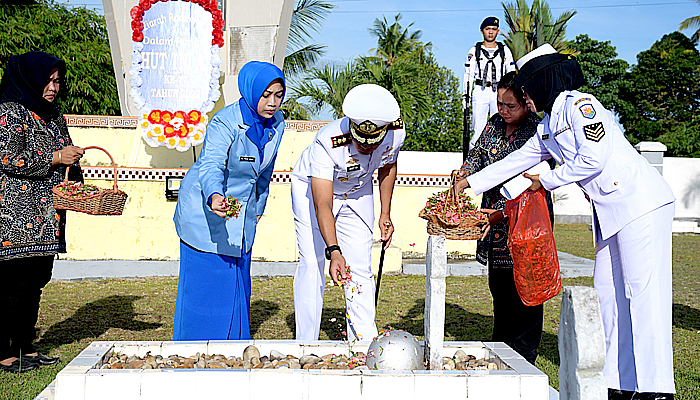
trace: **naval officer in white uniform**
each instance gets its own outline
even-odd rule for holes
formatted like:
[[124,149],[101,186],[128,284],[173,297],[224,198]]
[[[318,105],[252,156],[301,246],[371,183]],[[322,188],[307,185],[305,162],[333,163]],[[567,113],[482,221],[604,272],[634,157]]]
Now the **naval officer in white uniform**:
[[482,22],[480,29],[484,40],[477,43],[469,50],[465,64],[465,70],[463,87],[464,99],[464,108],[471,100],[472,127],[473,131],[469,147],[474,147],[490,117],[498,112],[497,103],[497,84],[506,73],[516,70],[512,54],[509,48],[496,40],[499,32],[499,20],[495,17],[488,17]]
[[471,186],[475,193],[479,194],[546,159],[554,158],[560,167],[540,175],[524,175],[533,181],[531,189],[536,190],[541,186],[550,191],[567,184],[576,182],[592,202],[596,250],[594,284],[599,296],[606,342],[606,363],[604,369],[610,399],[672,399],[675,392],[672,347],[672,305],[671,230],[675,207],[675,197],[665,180],[627,141],[615,122],[614,115],[603,107],[592,95],[576,91],[584,82],[580,67],[575,59],[558,53],[549,45],[544,45],[517,61],[520,72],[515,84],[524,88],[528,105],[532,111],[544,111],[545,115],[535,135],[519,150],[500,161],[458,182],[456,191]]
[[391,201],[397,168],[396,164],[399,151],[405,139],[405,131],[399,118],[400,112],[398,104],[389,91],[379,85],[363,84],[350,90],[343,102],[344,118],[331,122],[320,130],[311,145],[304,150],[293,170],[292,181],[292,205],[300,259],[294,280],[294,294],[296,338],[302,340],[318,340],[325,284],[324,271],[325,259],[330,260],[329,273],[336,284],[344,283],[348,277],[348,266],[352,282],[345,283],[347,337],[350,342],[357,340],[372,340],[376,335],[373,275],[371,271],[371,253],[374,219],[374,208],[372,174],[378,169],[379,192],[381,211],[378,221],[385,247],[389,247],[394,229],[390,215]]

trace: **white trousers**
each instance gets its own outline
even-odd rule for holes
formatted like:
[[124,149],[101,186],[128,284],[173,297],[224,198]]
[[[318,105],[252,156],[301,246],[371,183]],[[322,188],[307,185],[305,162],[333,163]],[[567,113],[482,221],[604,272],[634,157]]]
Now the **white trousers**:
[[[606,341],[606,359],[604,374],[609,388],[643,392],[675,393],[672,344],[672,224],[676,203],[670,203],[640,217],[631,222],[616,234],[606,240],[598,240],[594,274],[594,286],[598,292]],[[595,233],[600,237],[600,230]]]
[[495,114],[498,112],[497,105],[497,93],[490,87],[484,87],[476,85],[472,93],[472,122],[473,134],[470,140],[470,148],[474,147],[483,130],[487,123],[490,116]]
[[[325,257],[324,252],[326,245],[318,227],[312,198],[310,185],[300,179],[292,177],[292,203],[299,254],[299,264],[295,274],[293,288],[296,329],[296,339],[305,341],[318,340],[322,314],[325,285]],[[344,204],[335,212],[336,235],[347,264],[351,269],[352,283],[345,286],[345,308],[347,337],[349,342],[357,340],[371,340],[378,334],[375,322],[374,282],[371,266],[372,231],[348,205]]]

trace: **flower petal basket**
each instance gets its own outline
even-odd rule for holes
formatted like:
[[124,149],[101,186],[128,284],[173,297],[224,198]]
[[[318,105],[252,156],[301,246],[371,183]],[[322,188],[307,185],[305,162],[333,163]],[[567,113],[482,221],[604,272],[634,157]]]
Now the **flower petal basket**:
[[433,235],[442,235],[451,240],[476,240],[481,238],[482,234],[482,226],[487,223],[488,217],[483,213],[479,211],[475,205],[471,203],[471,199],[462,193],[456,196],[452,195],[451,190],[446,190],[435,194],[429,198],[425,206],[419,213],[419,217],[427,220],[427,233]]
[[66,185],[81,186],[77,183],[68,181],[68,172],[70,167],[66,168],[65,178],[63,182],[52,189],[53,194],[54,208],[70,210],[84,213],[92,215],[122,215],[125,203],[128,196],[126,193],[118,189],[116,165],[110,153],[106,150],[97,146],[90,146],[82,148],[85,150],[92,149],[97,149],[106,153],[112,163],[114,180],[112,189],[105,189],[99,188],[95,191],[86,192],[69,195],[62,190]]

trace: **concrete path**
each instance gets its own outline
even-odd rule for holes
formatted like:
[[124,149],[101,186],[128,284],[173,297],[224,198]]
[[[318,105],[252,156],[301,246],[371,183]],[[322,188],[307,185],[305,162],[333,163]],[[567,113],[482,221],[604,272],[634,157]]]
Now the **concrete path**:
[[[52,278],[59,280],[72,280],[159,276],[177,276],[179,269],[179,261],[144,261],[110,260],[85,261],[55,260]],[[567,278],[593,275],[593,261],[558,251],[561,273],[562,277]],[[297,265],[297,262],[253,262],[251,266],[252,277],[277,276],[293,276]],[[487,271],[486,267],[475,261],[448,261],[448,276],[487,276]],[[407,259],[403,260],[402,273],[409,275],[425,275],[425,260]]]

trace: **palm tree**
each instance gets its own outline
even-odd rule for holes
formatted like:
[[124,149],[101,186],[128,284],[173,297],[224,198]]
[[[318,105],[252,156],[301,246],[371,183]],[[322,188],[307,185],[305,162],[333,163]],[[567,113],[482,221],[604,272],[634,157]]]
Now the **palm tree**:
[[310,103],[306,109],[315,114],[319,113],[327,106],[331,108],[334,118],[339,118],[343,116],[342,105],[344,99],[349,90],[358,84],[356,63],[352,62],[347,65],[343,66],[336,65],[329,63],[319,67],[315,67],[310,70],[305,79],[301,81],[293,87],[290,95],[291,99],[308,98]]
[[549,6],[545,0],[534,0],[530,8],[525,0],[516,0],[516,3],[502,3],[507,24],[510,30],[505,36],[504,42],[510,49],[516,60],[538,47],[546,43],[550,44],[559,51],[565,53],[571,53],[565,39],[566,23],[578,12],[572,9],[564,12],[554,21]]
[[[319,0],[297,0],[292,15],[286,53],[283,68],[284,73],[287,79],[287,85],[290,89],[290,94],[294,92],[295,78],[302,73],[307,71],[316,64],[325,51],[326,46],[314,43],[308,43],[312,36],[313,32],[318,32],[322,23],[335,5]],[[311,112],[293,96],[288,96],[280,108],[286,119],[309,120]]]
[[329,3],[319,0],[297,0],[292,15],[284,65],[284,71],[285,75],[294,75],[307,70],[316,63],[325,51],[325,45],[308,43],[312,36],[313,32],[318,32],[322,23],[335,6]]
[[[697,27],[698,28],[691,37],[691,40],[696,43],[700,40],[700,15],[697,16],[689,17],[680,24],[679,29],[680,30],[688,29]],[[690,0],[694,1],[700,5],[700,0]]]
[[378,42],[377,48],[370,50],[375,52],[377,57],[383,60],[387,67],[391,66],[395,61],[397,57],[404,53],[422,49],[431,49],[432,43],[423,44],[420,40],[422,33],[421,29],[409,33],[409,29],[414,23],[410,23],[405,29],[398,22],[403,18],[399,12],[394,18],[394,22],[390,26],[385,16],[381,20],[377,18],[373,24],[374,28],[368,28],[369,33],[377,38]]

